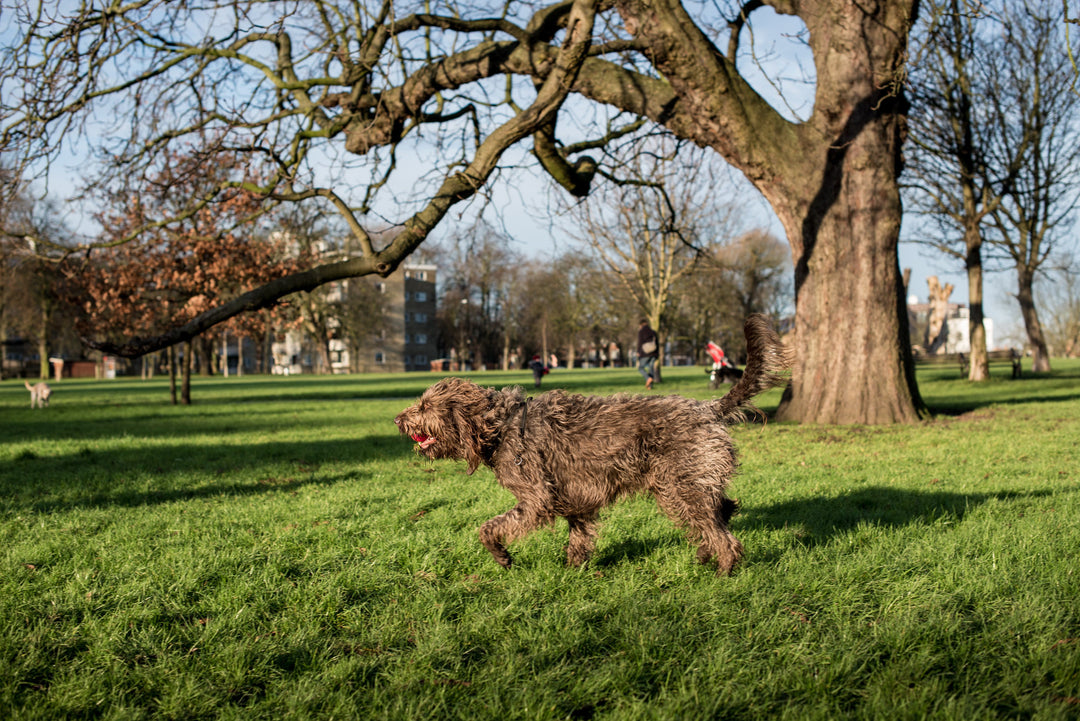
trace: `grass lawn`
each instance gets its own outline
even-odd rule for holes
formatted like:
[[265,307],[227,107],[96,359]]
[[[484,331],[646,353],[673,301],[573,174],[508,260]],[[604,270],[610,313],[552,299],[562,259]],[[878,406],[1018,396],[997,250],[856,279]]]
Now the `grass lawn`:
[[[970,385],[952,369],[920,370],[920,389],[937,416],[920,425],[889,427],[746,425],[734,429],[743,464],[732,490],[744,509],[732,524],[748,555],[732,577],[721,578],[694,562],[694,550],[648,498],[633,498],[606,510],[594,561],[580,570],[563,566],[566,522],[513,544],[514,570],[501,570],[476,539],[478,525],[514,503],[486,469],[466,477],[463,463],[420,459],[397,433],[391,418],[435,379],[432,375],[195,379],[192,407],[170,407],[165,380],[65,381],[55,384],[51,408],[32,411],[21,380],[0,384],[0,715],[11,718],[680,719],[718,718],[1063,719],[1080,716],[1080,362],[1058,361],[1052,374],[1009,380],[1004,366],[988,384]],[[544,385],[588,393],[642,390],[635,370],[553,371]],[[656,392],[710,396],[703,371],[669,368]],[[473,374],[481,384],[532,384],[528,372]],[[780,400],[775,390],[759,400],[768,411]]]

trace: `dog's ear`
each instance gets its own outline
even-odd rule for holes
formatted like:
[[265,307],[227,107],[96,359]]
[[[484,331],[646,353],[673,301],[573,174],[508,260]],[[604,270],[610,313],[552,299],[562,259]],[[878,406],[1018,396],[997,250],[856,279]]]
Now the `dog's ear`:
[[463,458],[467,463],[467,474],[472,475],[483,462],[483,449],[488,439],[487,425],[484,420],[482,412],[474,404],[469,407],[455,407],[453,413],[454,417],[453,421],[459,435],[459,447]]

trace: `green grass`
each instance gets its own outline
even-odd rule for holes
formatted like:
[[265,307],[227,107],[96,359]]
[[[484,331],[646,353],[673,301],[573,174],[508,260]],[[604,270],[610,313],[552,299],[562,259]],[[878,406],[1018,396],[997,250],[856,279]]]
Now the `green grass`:
[[[500,569],[478,542],[476,528],[513,503],[484,468],[469,478],[462,463],[420,460],[397,434],[391,418],[434,379],[431,375],[195,379],[192,408],[171,407],[164,380],[61,381],[49,409],[32,412],[21,382],[0,383],[0,714],[15,718],[388,718],[407,719],[772,718],[1077,718],[1080,711],[1080,362],[1056,361],[1054,374],[973,386],[946,369],[921,370],[920,389],[937,417],[921,425],[900,427],[742,426],[734,430],[743,465],[733,489],[744,509],[732,524],[748,555],[733,577],[721,578],[693,562],[694,550],[646,497],[607,509],[595,559],[582,570],[564,568],[565,522],[514,544],[515,569]],[[599,393],[641,389],[634,370],[560,371],[546,377],[545,386]],[[709,397],[701,369],[667,369],[662,391]],[[474,375],[485,384],[529,383],[527,373]],[[767,410],[779,401],[775,390],[760,400]]]

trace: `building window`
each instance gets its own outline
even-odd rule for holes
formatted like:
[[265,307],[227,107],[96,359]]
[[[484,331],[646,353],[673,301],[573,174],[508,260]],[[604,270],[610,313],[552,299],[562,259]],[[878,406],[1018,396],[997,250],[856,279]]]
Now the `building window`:
[[428,360],[426,355],[416,355],[413,362],[414,366],[418,367],[422,367],[428,365]]
[[416,344],[424,344],[428,343],[426,334],[420,333],[413,336],[413,342]]
[[427,323],[427,313],[413,313],[412,316],[413,321],[417,323]]
[[404,333],[404,343],[409,345],[410,341],[410,336],[407,332],[405,335]]
[[414,300],[417,302],[427,302],[427,293],[423,291],[417,291],[414,295]]
[[378,350],[375,354],[375,364],[384,364],[384,353]]

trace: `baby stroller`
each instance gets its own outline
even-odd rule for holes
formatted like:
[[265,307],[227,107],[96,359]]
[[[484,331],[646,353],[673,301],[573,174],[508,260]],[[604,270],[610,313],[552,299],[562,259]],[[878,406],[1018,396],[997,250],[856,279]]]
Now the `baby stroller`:
[[723,350],[717,345],[710,341],[705,348],[713,360],[712,368],[708,370],[709,376],[709,389],[716,390],[722,383],[734,383],[742,377],[743,371],[734,366],[726,356]]

